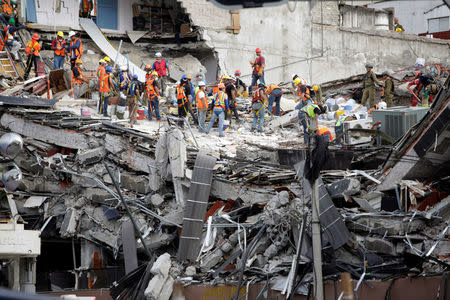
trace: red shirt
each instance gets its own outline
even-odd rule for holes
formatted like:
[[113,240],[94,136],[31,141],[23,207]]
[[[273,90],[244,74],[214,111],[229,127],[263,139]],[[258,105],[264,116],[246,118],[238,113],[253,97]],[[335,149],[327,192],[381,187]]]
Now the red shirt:
[[255,61],[253,67],[253,75],[258,75],[258,72],[261,67],[265,64],[265,58],[262,56],[258,56]]

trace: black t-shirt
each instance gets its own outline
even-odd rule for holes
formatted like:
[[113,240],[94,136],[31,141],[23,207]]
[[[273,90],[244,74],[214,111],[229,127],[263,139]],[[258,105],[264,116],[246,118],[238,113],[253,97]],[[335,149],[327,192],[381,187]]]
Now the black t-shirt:
[[235,90],[236,92],[236,88],[234,84],[230,83],[227,85],[226,86],[225,91],[227,95],[229,100],[232,100],[233,99],[232,95],[232,91]]
[[80,71],[79,73],[78,68],[73,68],[73,72],[74,78],[78,78],[80,75]]

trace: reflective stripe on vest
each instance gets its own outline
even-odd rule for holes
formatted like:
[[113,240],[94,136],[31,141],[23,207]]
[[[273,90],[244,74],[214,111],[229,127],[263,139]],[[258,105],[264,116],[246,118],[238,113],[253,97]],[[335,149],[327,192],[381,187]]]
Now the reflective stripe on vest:
[[278,86],[273,84],[270,84],[267,90],[267,93],[270,94],[271,94],[274,89],[282,89]]
[[260,56],[258,56],[255,61],[254,63],[254,67],[257,72],[259,72],[260,68],[261,70],[262,65],[260,63],[262,57]]
[[[310,99],[310,91],[308,87],[304,87],[306,88],[306,90],[303,97],[302,98],[303,101],[306,101]],[[302,96],[301,87],[303,86],[299,86],[299,90],[298,95],[301,96]]]
[[217,93],[214,98],[214,107],[217,108],[222,108],[224,110],[226,109],[225,102],[226,93],[222,91],[221,91]]
[[110,86],[109,85],[109,80],[110,76],[109,74],[105,74],[101,80],[100,87],[99,91],[103,93],[108,93],[109,91]]
[[98,68],[97,73],[97,77],[100,81],[104,75],[106,71],[105,72],[105,67],[101,65]]
[[74,77],[74,73],[72,71],[72,82],[80,87],[83,82],[82,77],[83,79],[81,69],[77,66],[75,66],[74,69],[78,70],[79,74],[79,77],[77,78]]
[[124,72],[123,72],[119,74],[119,85],[121,89],[125,89],[128,85],[130,83],[130,79],[128,73]]
[[157,93],[155,89],[153,84],[154,84],[155,79],[151,79],[146,82],[146,92],[149,98],[153,98],[153,96],[157,95]]
[[79,38],[74,39],[76,40],[70,42],[70,46],[74,46],[77,42],[78,40],[79,42],[79,48],[71,49],[70,50],[70,56],[73,57],[74,57],[73,55],[74,53],[76,58],[80,58],[83,54],[82,42],[81,41]]
[[137,95],[137,83],[136,81],[132,81],[129,88],[129,95],[133,95],[131,96]]
[[316,116],[315,112],[314,114],[314,109],[317,108],[321,109],[320,108],[318,105],[313,104],[309,104],[306,106],[304,106],[301,110],[305,112],[310,118],[315,118]]
[[196,98],[197,108],[202,109],[206,109],[208,105],[206,96],[204,92],[203,93],[205,96],[203,98],[199,98],[200,91],[201,92],[203,91],[199,90],[196,95]]
[[61,56],[65,56],[65,51],[64,47],[66,44],[66,42],[64,40],[60,41],[59,39],[56,39],[56,47],[61,47],[63,48],[59,50],[57,49],[54,51],[55,55]]
[[253,95],[252,103],[259,102],[257,101],[262,101],[262,88],[258,88]]
[[28,55],[30,54],[34,54],[35,56],[39,56],[40,45],[36,40],[32,39],[27,45],[25,50]]
[[186,102],[187,100],[187,98],[185,94],[185,91],[184,86],[187,84],[180,85],[182,84],[179,84],[176,89],[177,95],[177,100],[183,100],[181,105],[180,106]]

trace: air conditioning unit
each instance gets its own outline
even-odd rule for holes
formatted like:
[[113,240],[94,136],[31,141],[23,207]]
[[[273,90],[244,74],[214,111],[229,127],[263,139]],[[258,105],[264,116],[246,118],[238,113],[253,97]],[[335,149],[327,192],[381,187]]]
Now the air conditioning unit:
[[370,120],[366,119],[361,119],[359,120],[347,121],[343,122],[343,127],[344,134],[343,138],[345,146],[346,145],[351,145],[366,144],[371,142],[371,136],[367,134],[354,131],[349,131],[349,129],[370,129],[372,125],[371,124]]
[[381,110],[376,110],[372,111],[372,115],[373,123],[381,122],[381,131],[387,134],[396,140],[400,138],[413,126],[421,121],[428,111],[428,108],[424,107],[411,107],[399,106],[387,109]]

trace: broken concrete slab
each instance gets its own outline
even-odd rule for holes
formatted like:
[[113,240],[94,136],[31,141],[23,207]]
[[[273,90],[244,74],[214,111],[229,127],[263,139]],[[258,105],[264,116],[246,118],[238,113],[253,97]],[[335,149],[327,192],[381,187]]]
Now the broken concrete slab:
[[172,177],[181,178],[185,177],[185,166],[187,158],[186,148],[186,144],[184,140],[184,136],[182,132],[178,128],[170,132],[168,136],[167,142],[168,148],[168,152],[171,168]]
[[220,248],[218,248],[208,253],[203,257],[201,258],[200,267],[203,272],[205,272],[209,271],[220,262],[224,253],[223,252]]
[[171,261],[170,254],[166,253],[162,254],[164,255],[159,256],[153,265],[150,271],[152,274],[157,275],[161,275],[165,278],[168,276],[171,265]]
[[355,194],[360,191],[361,188],[359,180],[352,178],[345,178],[343,179],[326,185],[326,188],[332,199],[341,198],[339,197],[344,197],[344,195],[349,196]]
[[251,188],[244,185],[222,180],[215,178],[212,183],[211,188],[211,195],[225,201],[230,200],[236,200],[238,197],[243,200],[247,204],[264,204],[270,201],[275,194],[275,191],[271,188],[264,187],[260,188]]
[[126,172],[122,172],[120,176],[120,183],[122,187],[128,190],[141,194],[147,194],[150,190],[149,183],[148,179],[144,176],[137,176]]
[[364,238],[364,245],[365,249],[378,253],[388,254],[392,255],[396,255],[395,247],[393,243],[385,239],[367,236],[365,237]]
[[105,148],[103,147],[97,147],[97,148],[85,150],[81,150],[77,152],[76,158],[76,162],[77,162],[83,165],[89,165],[94,164],[100,162],[103,158],[105,154]]
[[132,149],[128,149],[126,152],[122,152],[120,158],[126,163],[128,167],[132,168],[134,170],[143,172],[148,174],[150,173],[150,169],[155,167],[155,160],[149,156],[136,151]]
[[153,194],[151,197],[150,202],[156,207],[160,206],[164,201],[164,199],[161,195],[157,194]]
[[294,110],[280,117],[278,117],[271,121],[269,123],[267,126],[270,130],[274,130],[280,127],[282,127],[294,122],[298,122],[298,111],[296,110]]

